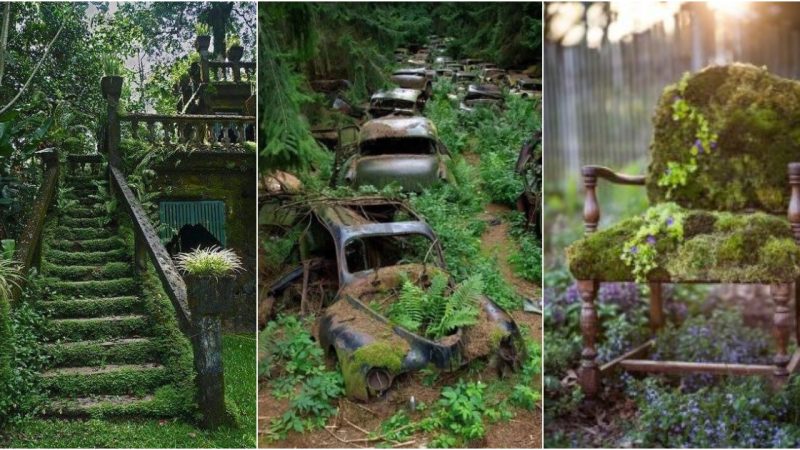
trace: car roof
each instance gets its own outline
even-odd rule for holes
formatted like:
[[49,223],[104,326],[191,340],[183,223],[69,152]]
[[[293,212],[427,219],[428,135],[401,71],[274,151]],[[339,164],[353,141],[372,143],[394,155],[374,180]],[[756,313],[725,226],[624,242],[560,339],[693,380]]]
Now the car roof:
[[413,67],[408,67],[404,68],[398,69],[393,72],[393,75],[410,75],[408,74],[417,75],[424,75],[425,71],[425,68]]
[[437,135],[437,131],[433,122],[426,118],[421,116],[387,116],[368,121],[360,128],[360,141],[367,141],[390,137],[422,137],[432,139],[436,139]]
[[370,99],[393,99],[404,100],[412,102],[416,102],[418,98],[422,93],[420,90],[412,89],[399,88],[395,88],[390,90],[380,91],[374,94]]

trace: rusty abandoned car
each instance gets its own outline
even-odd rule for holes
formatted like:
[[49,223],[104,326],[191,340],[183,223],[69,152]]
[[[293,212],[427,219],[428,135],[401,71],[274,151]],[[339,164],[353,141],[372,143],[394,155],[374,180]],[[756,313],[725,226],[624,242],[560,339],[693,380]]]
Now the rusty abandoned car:
[[414,116],[420,114],[426,103],[421,91],[414,89],[395,88],[387,91],[382,91],[372,95],[368,111],[369,116],[373,118],[378,118],[389,115],[399,115]]
[[542,93],[542,84],[541,79],[534,79],[526,77],[522,77],[515,80],[511,85],[513,86],[509,91],[510,94],[519,96],[523,98],[540,98]]
[[[300,224],[307,230],[294,254],[303,253],[299,265],[272,284],[268,296],[286,302],[306,301],[305,309],[321,311],[313,331],[318,343],[324,350],[331,366],[338,362],[344,378],[346,393],[350,399],[367,401],[386,392],[400,376],[426,368],[451,372],[478,358],[487,357],[500,374],[515,370],[523,357],[520,332],[514,320],[483,293],[476,296],[477,324],[448,330],[438,339],[428,338],[392,322],[385,313],[398,299],[402,283],[410,282],[424,289],[437,280],[449,292],[456,286],[446,269],[440,242],[431,228],[404,203],[380,198],[355,198],[312,202],[310,214],[298,214],[309,222]],[[309,300],[313,293],[324,291],[315,301]],[[313,290],[309,286],[322,287]]]
[[486,84],[480,85],[469,85],[466,93],[460,103],[459,110],[467,112],[472,112],[477,107],[483,107],[498,108],[503,106],[504,102],[502,92],[498,86]]
[[430,98],[432,91],[432,84],[425,68],[405,68],[394,71],[390,78],[392,82],[396,84],[401,88],[418,90],[422,92],[424,99]]
[[343,184],[355,187],[371,185],[380,189],[392,183],[399,184],[405,191],[419,192],[438,183],[451,181],[448,165],[450,158],[449,151],[439,139],[435,126],[429,119],[419,116],[411,117],[390,116],[367,121],[360,130],[357,152],[344,163]]

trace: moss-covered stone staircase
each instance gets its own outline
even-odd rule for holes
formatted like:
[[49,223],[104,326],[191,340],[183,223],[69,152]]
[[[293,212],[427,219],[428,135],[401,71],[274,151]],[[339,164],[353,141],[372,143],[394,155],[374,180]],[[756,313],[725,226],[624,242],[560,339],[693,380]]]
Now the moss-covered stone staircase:
[[185,412],[191,399],[191,359],[187,359],[188,344],[179,331],[164,295],[154,294],[159,286],[151,282],[149,290],[145,287],[147,274],[137,275],[132,262],[132,235],[110,221],[104,203],[108,198],[102,177],[74,176],[63,178],[61,196],[77,202],[53,213],[48,219],[43,244],[42,270],[44,290],[43,305],[50,319],[46,346],[51,368],[42,374],[43,385],[51,398],[47,414],[66,416],[148,415],[169,416]]

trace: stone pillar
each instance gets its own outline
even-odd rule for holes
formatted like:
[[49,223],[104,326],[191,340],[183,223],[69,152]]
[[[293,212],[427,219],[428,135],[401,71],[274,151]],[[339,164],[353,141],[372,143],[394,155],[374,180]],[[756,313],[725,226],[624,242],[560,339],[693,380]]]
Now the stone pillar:
[[224,376],[222,356],[221,316],[231,308],[233,300],[233,291],[235,278],[231,276],[218,278],[210,277],[197,277],[188,275],[184,277],[191,316],[191,329],[199,407],[202,414],[202,426],[211,429],[234,422],[234,418],[226,411],[224,393]]
[[118,109],[122,86],[123,78],[119,76],[106,76],[101,79],[101,86],[102,94],[107,102],[107,124],[105,150],[108,156],[109,164],[116,167],[121,167],[122,160],[119,149],[121,136],[120,127],[120,121]]

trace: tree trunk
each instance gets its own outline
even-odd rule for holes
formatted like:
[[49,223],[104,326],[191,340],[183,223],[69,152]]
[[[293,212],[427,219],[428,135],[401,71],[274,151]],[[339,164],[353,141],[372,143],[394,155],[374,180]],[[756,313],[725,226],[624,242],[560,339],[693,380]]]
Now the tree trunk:
[[10,2],[5,2],[4,7],[3,18],[2,33],[0,36],[0,87],[2,84],[4,74],[6,55],[6,51],[10,18]]

